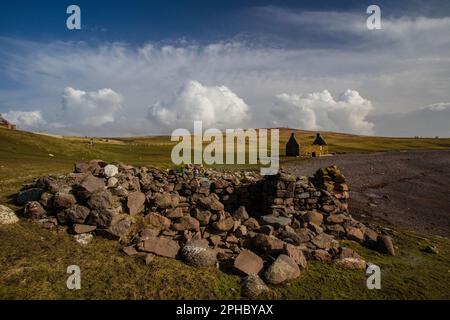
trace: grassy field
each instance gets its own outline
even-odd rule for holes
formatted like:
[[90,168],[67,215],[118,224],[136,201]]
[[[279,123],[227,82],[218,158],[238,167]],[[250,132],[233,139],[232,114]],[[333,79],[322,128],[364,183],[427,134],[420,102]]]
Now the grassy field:
[[[214,269],[196,269],[176,260],[158,258],[148,267],[141,260],[125,256],[116,242],[98,238],[86,247],[82,247],[64,232],[48,231],[31,222],[22,221],[15,226],[0,226],[0,299],[184,299],[240,299],[242,295],[239,276]],[[294,299],[450,299],[450,240],[446,238],[425,236],[403,230],[395,230],[394,239],[397,245],[398,257],[389,257],[364,248],[353,242],[346,242],[367,260],[378,265],[382,268],[382,290],[368,290],[365,286],[365,274],[361,271],[338,270],[333,265],[312,262],[299,279],[287,285],[274,287],[269,298]],[[96,139],[95,147],[88,145],[90,138],[57,137],[0,129],[0,203],[13,206],[7,201],[23,184],[38,176],[71,172],[74,161],[101,159],[108,161],[118,161],[135,165],[170,167],[170,152],[173,144],[168,137],[145,137],[114,139]],[[332,133],[322,133],[329,145],[330,152],[359,152],[392,151],[418,149],[450,149],[450,139],[421,139],[366,137]],[[66,288],[66,267],[72,264],[80,265],[82,272],[82,290],[70,291]],[[304,146],[310,145],[314,137],[312,132],[296,131],[297,140]],[[423,248],[430,243],[436,244],[441,254],[434,255],[423,252]],[[280,148],[283,148],[291,130],[281,130]]]

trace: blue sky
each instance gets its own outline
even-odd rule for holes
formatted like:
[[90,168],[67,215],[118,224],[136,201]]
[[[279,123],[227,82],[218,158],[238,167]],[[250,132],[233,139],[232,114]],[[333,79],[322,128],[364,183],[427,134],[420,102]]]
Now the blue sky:
[[[0,14],[0,112],[23,129],[67,134],[126,135],[166,133],[178,127],[189,127],[198,117],[209,126],[222,128],[232,126],[252,127],[287,126],[313,130],[331,130],[363,134],[449,136],[450,96],[448,85],[450,78],[450,1],[159,1],[97,1],[25,1],[3,2]],[[367,17],[366,9],[369,4],[379,4],[382,14],[382,30],[368,30],[365,25]],[[66,28],[66,7],[71,4],[80,5],[82,30],[72,31]]]

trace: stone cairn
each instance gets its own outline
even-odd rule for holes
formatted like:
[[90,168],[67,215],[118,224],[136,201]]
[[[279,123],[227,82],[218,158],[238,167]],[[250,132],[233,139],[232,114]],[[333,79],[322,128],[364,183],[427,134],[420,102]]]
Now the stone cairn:
[[295,176],[282,171],[276,176],[262,176],[253,172],[223,172],[196,166],[167,170],[130,166],[122,164],[108,164],[100,160],[94,160],[87,163],[76,163],[74,173],[64,176],[39,178],[34,183],[24,186],[17,196],[17,203],[24,206],[23,213],[25,217],[38,220],[46,228],[51,229],[60,226],[68,226],[68,231],[75,236],[80,243],[87,243],[95,235],[117,240],[124,245],[123,251],[129,256],[144,256],[146,263],[150,263],[155,255],[171,258],[179,258],[196,267],[227,266],[244,277],[244,288],[249,296],[256,296],[269,290],[265,283],[280,284],[299,277],[301,270],[307,267],[307,261],[312,259],[333,263],[346,268],[365,269],[367,264],[357,253],[346,247],[341,247],[337,239],[353,240],[388,254],[395,255],[392,241],[387,235],[381,235],[352,218],[348,210],[348,187],[342,174],[335,166],[321,169],[311,178]]

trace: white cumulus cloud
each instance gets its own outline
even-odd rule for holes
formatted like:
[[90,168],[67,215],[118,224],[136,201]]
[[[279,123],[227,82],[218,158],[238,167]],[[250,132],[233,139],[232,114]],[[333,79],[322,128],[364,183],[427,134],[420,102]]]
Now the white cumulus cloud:
[[148,119],[161,126],[163,130],[172,129],[181,127],[186,128],[192,127],[195,120],[199,120],[203,121],[203,126],[213,128],[235,128],[245,124],[245,122],[248,118],[248,112],[249,108],[246,103],[226,86],[206,86],[196,81],[189,81],[175,96],[165,101],[160,101],[151,106],[148,113]]
[[4,114],[4,118],[10,122],[17,125],[18,129],[30,130],[34,130],[39,129],[46,124],[46,122],[43,117],[40,110],[34,111],[13,111],[13,110]]
[[63,123],[77,124],[89,126],[100,126],[114,121],[117,113],[122,107],[123,99],[122,95],[109,88],[101,89],[97,91],[87,92],[69,87],[65,88],[63,95],[61,119]]
[[331,94],[327,89],[323,91],[306,94],[290,94],[284,93],[277,95],[277,101],[273,114],[276,120],[272,124],[283,126],[293,127],[308,130],[320,130],[335,131],[362,134],[373,134],[373,128],[374,124],[367,120],[367,116],[373,109],[371,102],[361,97],[358,91],[352,90],[347,90],[336,99]]

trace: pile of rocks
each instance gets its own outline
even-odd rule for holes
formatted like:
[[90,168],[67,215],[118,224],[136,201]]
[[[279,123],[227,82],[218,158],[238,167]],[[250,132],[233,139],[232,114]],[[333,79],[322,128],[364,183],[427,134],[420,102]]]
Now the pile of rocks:
[[26,217],[39,220],[46,228],[53,228],[59,225],[67,225],[72,233],[85,243],[94,234],[118,240],[124,245],[124,252],[129,255],[144,256],[149,263],[154,255],[172,258],[182,258],[188,263],[197,267],[224,265],[233,266],[233,270],[247,276],[244,283],[250,294],[257,295],[268,289],[259,274],[270,284],[278,284],[297,278],[309,259],[332,262],[347,268],[366,268],[366,262],[350,249],[341,247],[337,239],[350,239],[390,254],[395,254],[391,239],[378,233],[352,218],[348,211],[348,188],[344,177],[336,167],[321,169],[311,178],[299,177],[283,172],[275,176],[261,176],[253,172],[223,172],[196,166],[188,166],[179,169],[165,170],[136,167],[120,164],[108,164],[98,159],[87,163],[77,163],[73,174],[57,177],[43,177],[24,187],[17,197],[17,203],[24,206],[23,212]]

